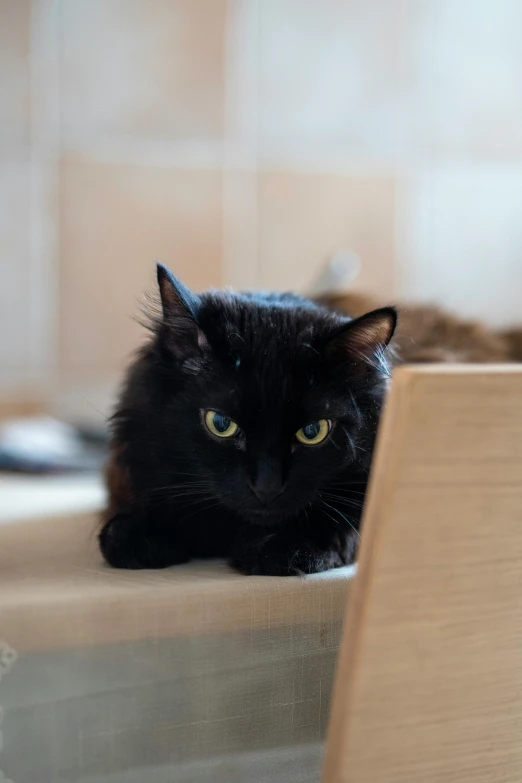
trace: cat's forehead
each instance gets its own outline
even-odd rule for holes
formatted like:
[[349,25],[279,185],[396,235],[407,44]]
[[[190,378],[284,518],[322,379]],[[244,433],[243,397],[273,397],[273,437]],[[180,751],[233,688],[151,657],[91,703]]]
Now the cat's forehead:
[[284,353],[295,350],[308,343],[316,341],[330,331],[335,321],[335,316],[306,299],[291,294],[224,294],[220,292],[208,298],[202,313],[202,328],[207,331],[210,341],[215,343],[216,347],[237,349],[239,354],[249,351],[264,351],[270,344],[275,352]]
[[321,386],[316,383],[322,376],[322,359],[318,340],[321,335],[330,333],[332,326],[332,315],[297,297],[290,302],[269,298],[259,301],[244,297],[230,299],[220,296],[204,314],[199,323],[206,334],[215,361],[211,388],[205,387],[215,404],[241,416],[241,421],[253,415],[257,420],[276,421],[280,415],[289,418],[300,415],[303,407],[324,408]]

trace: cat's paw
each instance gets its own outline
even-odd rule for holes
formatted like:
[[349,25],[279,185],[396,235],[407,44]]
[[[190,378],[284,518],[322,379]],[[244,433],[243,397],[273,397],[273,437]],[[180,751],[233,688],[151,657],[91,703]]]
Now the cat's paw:
[[300,576],[324,571],[343,566],[348,561],[336,550],[320,550],[306,543],[295,544],[281,539],[275,533],[255,540],[247,542],[243,541],[236,546],[232,553],[229,562],[232,567],[248,575],[287,576]]
[[107,563],[115,568],[136,569],[159,569],[186,562],[190,559],[187,555],[160,537],[154,537],[153,532],[146,524],[129,514],[118,514],[105,523],[99,535],[99,544],[101,552]]

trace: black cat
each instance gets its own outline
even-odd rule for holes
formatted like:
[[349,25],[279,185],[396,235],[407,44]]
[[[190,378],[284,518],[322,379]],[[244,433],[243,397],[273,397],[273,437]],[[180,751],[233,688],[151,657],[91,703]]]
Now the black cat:
[[386,351],[397,321],[394,308],[382,308],[352,321],[306,299],[290,294],[239,294],[216,290],[196,296],[160,264],[157,269],[163,312],[152,323],[153,336],[130,368],[113,422],[113,434],[108,476],[110,500],[100,535],[100,549],[110,565],[125,568],[159,568],[185,562],[194,557],[226,557],[233,566],[248,574],[291,575],[321,571],[353,562],[356,548],[359,523],[379,415],[389,375]]

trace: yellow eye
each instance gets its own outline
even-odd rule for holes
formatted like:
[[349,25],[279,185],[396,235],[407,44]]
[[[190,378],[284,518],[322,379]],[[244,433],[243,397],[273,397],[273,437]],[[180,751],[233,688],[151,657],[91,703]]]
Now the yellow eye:
[[205,423],[209,431],[214,435],[220,438],[230,438],[237,434],[239,428],[236,423],[224,415],[214,410],[210,410],[205,413],[204,417]]
[[296,432],[296,438],[305,445],[310,446],[314,446],[323,442],[329,435],[331,427],[331,421],[322,418],[321,420],[312,422],[306,425]]

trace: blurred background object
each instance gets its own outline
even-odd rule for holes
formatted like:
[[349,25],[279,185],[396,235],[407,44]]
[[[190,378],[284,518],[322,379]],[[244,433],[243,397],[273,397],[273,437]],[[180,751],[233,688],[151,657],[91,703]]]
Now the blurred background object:
[[522,288],[522,4],[515,0],[177,0],[0,0],[0,412],[47,412],[73,423],[103,428],[123,366],[143,334],[132,318],[144,289],[153,285],[153,262],[159,258],[195,289],[224,285],[309,291],[332,254],[361,260],[352,288],[382,299],[432,301],[501,327],[520,320],[519,293]]
[[47,416],[24,417],[22,419],[12,418],[5,422],[0,422],[0,470],[36,473],[47,473],[77,471],[92,471],[101,469],[105,450],[105,439],[89,433],[83,433],[70,425]]

